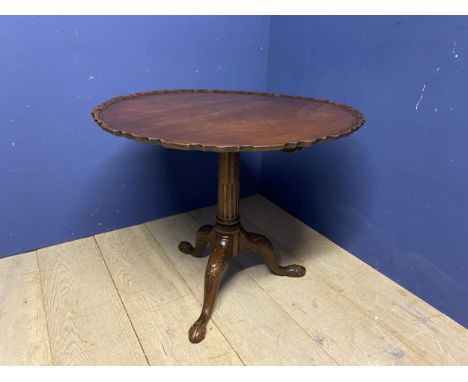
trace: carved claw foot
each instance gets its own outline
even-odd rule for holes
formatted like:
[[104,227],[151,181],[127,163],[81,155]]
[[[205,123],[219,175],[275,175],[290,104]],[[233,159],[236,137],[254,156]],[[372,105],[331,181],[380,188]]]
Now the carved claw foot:
[[241,244],[242,251],[254,250],[260,253],[271,272],[278,275],[290,277],[300,277],[305,276],[306,270],[303,266],[295,264],[287,266],[280,266],[275,254],[272,243],[264,236],[260,234],[247,232],[243,230],[241,232]]
[[204,225],[198,229],[196,236],[195,243],[195,248],[187,241],[183,241],[179,244],[178,249],[182,252],[191,255],[195,257],[199,257],[203,256],[203,253],[209,241],[209,237],[212,231],[213,227],[212,225]]

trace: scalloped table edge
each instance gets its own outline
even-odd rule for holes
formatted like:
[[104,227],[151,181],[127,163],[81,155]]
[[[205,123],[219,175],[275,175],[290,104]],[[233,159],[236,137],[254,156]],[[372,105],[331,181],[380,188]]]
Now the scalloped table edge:
[[[348,105],[323,99],[292,95],[275,93],[247,91],[224,90],[210,89],[178,89],[174,90],[157,90],[135,93],[114,97],[100,104],[92,110],[91,114],[95,122],[104,130],[114,135],[123,137],[172,149],[185,150],[193,150],[215,152],[276,151],[280,151],[293,152],[312,145],[337,139],[349,135],[359,129],[365,122],[365,117],[361,112]],[[124,100],[142,96],[158,94],[168,94],[171,93],[213,93],[236,94],[244,94],[275,97],[282,97],[305,100],[334,105],[352,113],[355,118],[353,123],[350,128],[342,133],[333,135],[328,135],[311,140],[288,142],[283,144],[263,145],[259,146],[251,145],[222,146],[218,145],[209,145],[194,143],[185,144],[140,136],[121,130],[114,129],[106,122],[102,118],[102,111],[110,105]]]

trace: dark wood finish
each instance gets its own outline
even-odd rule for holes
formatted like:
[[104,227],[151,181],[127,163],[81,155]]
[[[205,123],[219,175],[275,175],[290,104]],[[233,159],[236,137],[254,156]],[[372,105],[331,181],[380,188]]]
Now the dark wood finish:
[[189,339],[193,344],[202,341],[206,333],[206,325],[210,318],[223,273],[230,259],[246,251],[256,251],[260,253],[271,272],[280,276],[303,277],[307,271],[300,265],[281,266],[278,262],[271,242],[262,235],[245,231],[241,226],[239,212],[239,165],[240,151],[256,151],[279,150],[291,152],[313,144],[347,135],[358,129],[364,122],[364,117],[360,112],[348,106],[324,100],[301,97],[262,93],[210,90],[177,90],[148,92],[113,98],[94,109],[92,113],[94,119],[105,130],[117,135],[176,149],[212,151],[219,152],[218,195],[217,214],[215,224],[201,226],[196,233],[195,246],[184,241],[179,244],[179,251],[197,257],[202,257],[209,243],[211,250],[205,273],[205,285],[202,312],[189,331]]
[[197,232],[195,243],[195,247],[186,241],[179,243],[179,250],[196,257],[201,257],[207,245],[211,245],[212,250],[208,260],[205,276],[204,300],[201,315],[189,330],[189,340],[194,343],[198,343],[205,337],[207,324],[212,312],[218,288],[225,268],[230,259],[246,251],[256,251],[261,254],[266,264],[272,273],[283,276],[296,277],[304,276],[306,269],[299,265],[280,266],[274,252],[271,242],[265,236],[245,231],[240,224],[239,207],[239,153],[219,153],[218,201],[218,211],[215,225],[203,225]]
[[325,100],[302,97],[264,93],[212,90],[179,90],[171,91],[163,90],[117,97],[105,102],[94,109],[92,113],[94,119],[102,128],[111,133],[162,146],[167,148],[224,152],[281,150],[290,151],[324,141],[338,138],[349,134],[359,128],[364,122],[364,117],[360,112],[348,106]]

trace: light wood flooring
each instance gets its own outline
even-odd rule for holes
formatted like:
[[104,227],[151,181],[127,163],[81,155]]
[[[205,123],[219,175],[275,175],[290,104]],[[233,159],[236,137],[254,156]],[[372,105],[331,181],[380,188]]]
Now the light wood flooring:
[[213,317],[208,326],[206,339],[196,346],[188,341],[187,330],[200,313],[203,293],[203,277],[206,259],[194,258],[177,251],[180,240],[192,240],[199,225],[212,223],[215,215],[214,206],[6,258],[0,260],[0,364],[11,365],[335,365],[468,365],[468,331],[446,316],[262,197],[254,196],[241,200],[241,214],[245,229],[265,234],[271,239],[283,264],[298,263],[307,267],[307,275],[302,278],[285,278],[271,274],[255,253],[245,254],[231,262],[220,289]]

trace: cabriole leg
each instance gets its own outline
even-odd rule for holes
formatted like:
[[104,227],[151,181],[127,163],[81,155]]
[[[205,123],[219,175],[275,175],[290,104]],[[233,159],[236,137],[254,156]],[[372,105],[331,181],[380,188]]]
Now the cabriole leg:
[[220,246],[215,246],[212,253],[209,258],[206,269],[205,274],[204,299],[201,315],[198,319],[192,326],[189,331],[189,340],[193,343],[198,343],[204,339],[206,332],[206,325],[211,316],[222,275],[229,257],[226,247]]
[[294,277],[300,277],[305,276],[306,270],[303,266],[294,264],[293,265],[283,266],[279,265],[278,261],[274,252],[272,243],[264,236],[260,234],[247,232],[243,229],[240,234],[240,244],[241,252],[252,250],[259,252],[262,256],[266,264],[272,273],[283,276]]
[[206,247],[209,242],[209,238],[211,233],[213,229],[213,225],[204,225],[198,229],[195,242],[195,247],[190,244],[190,243],[186,241],[182,241],[179,245],[179,250],[184,253],[189,254],[195,257],[201,257],[203,254]]

